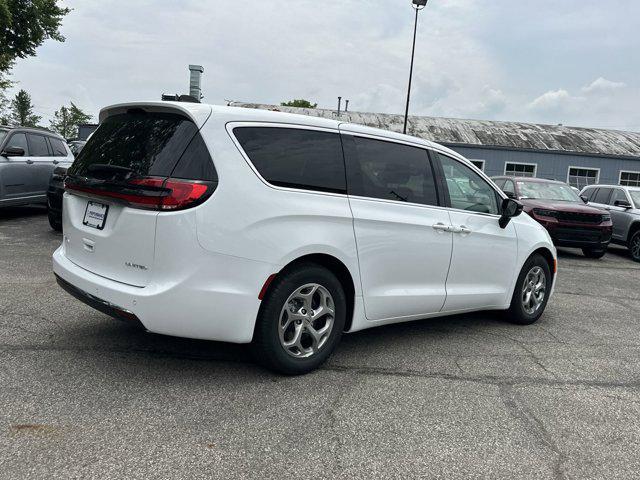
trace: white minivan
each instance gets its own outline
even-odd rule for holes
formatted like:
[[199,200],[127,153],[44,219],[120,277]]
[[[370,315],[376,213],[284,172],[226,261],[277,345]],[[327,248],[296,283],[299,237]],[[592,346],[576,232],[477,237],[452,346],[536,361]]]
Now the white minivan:
[[118,104],[101,110],[99,127],[69,170],[65,185],[62,246],[53,255],[53,269],[60,285],[82,301],[114,317],[140,323],[148,331],[167,335],[251,344],[260,363],[285,374],[305,373],[319,366],[333,351],[343,334],[381,325],[480,310],[507,310],[506,318],[517,324],[531,324],[540,318],[552,293],[556,275],[556,251],[545,229],[522,211],[521,205],[503,194],[482,172],[452,150],[417,138],[332,120],[268,111],[175,102]]

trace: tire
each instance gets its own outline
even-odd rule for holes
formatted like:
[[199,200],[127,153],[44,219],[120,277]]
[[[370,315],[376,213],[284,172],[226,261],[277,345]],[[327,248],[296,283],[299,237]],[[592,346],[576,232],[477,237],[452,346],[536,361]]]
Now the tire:
[[[339,342],[345,325],[347,306],[346,296],[340,281],[328,269],[313,263],[304,263],[276,277],[269,289],[258,314],[252,347],[256,360],[268,369],[287,375],[298,375],[307,373],[317,368],[325,362]],[[312,319],[312,312],[317,311],[322,302],[325,306],[325,315],[320,314],[316,319]],[[330,323],[324,335],[320,335]]]
[[631,237],[629,244],[629,248],[633,261],[640,262],[640,230],[637,230]]
[[582,250],[585,257],[595,259],[599,259],[605,256],[605,255],[607,251],[606,249],[595,249],[583,248]]
[[[549,266],[546,260],[540,254],[535,254],[526,261],[518,277],[512,298],[511,304],[506,314],[508,320],[512,323],[520,325],[529,325],[535,323],[543,314],[547,304],[552,285],[552,278]],[[528,297],[532,299],[525,305],[525,298],[526,290],[530,291],[531,287],[529,280],[536,280],[538,274],[544,276],[544,285],[542,288],[543,294],[541,299],[538,295]],[[539,298],[538,302],[534,302],[534,298]]]
[[62,232],[62,219],[51,211],[49,211],[48,214],[48,220],[51,228],[56,231],[58,232]]

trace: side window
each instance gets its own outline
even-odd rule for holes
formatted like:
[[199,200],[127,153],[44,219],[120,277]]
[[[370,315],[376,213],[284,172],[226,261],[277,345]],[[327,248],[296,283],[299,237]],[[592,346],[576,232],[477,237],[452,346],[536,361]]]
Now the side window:
[[582,196],[584,196],[590,201],[591,201],[594,194],[597,189],[595,188],[588,188],[583,191]]
[[29,150],[25,133],[16,133],[11,136],[7,142],[7,147],[18,147],[24,149],[25,153],[25,156],[29,156]]
[[50,156],[46,139],[46,137],[42,135],[32,134],[27,134],[27,138],[29,145],[30,156],[37,157],[43,157]]
[[486,181],[475,172],[460,162],[441,154],[436,154],[440,161],[448,189],[451,207],[457,209],[497,215],[499,211],[496,192]]
[[591,201],[595,203],[604,204],[608,204],[608,201],[611,194],[611,189],[609,188],[599,188],[593,199]]
[[505,186],[506,181],[504,178],[500,178],[498,179],[493,179],[494,183],[501,189],[503,190],[504,184]]
[[347,166],[349,194],[358,196],[391,200],[427,205],[439,205],[433,172],[427,151],[423,149],[402,144],[347,135],[343,135],[343,139],[345,143],[345,157]]
[[503,190],[505,192],[513,193],[515,196],[516,191],[515,190],[515,185],[513,181],[511,180],[507,180],[505,183]]
[[340,193],[346,193],[346,181],[340,134],[304,129],[267,127],[237,127],[233,131],[244,151],[262,177],[271,184],[279,186]]
[[52,137],[48,137],[49,141],[53,151],[53,155],[56,156],[60,156],[62,157],[67,156],[67,151],[64,144],[62,140]]
[[615,202],[619,200],[622,201],[628,201],[627,197],[624,191],[620,189],[614,189],[611,197],[609,201],[609,205],[615,205]]

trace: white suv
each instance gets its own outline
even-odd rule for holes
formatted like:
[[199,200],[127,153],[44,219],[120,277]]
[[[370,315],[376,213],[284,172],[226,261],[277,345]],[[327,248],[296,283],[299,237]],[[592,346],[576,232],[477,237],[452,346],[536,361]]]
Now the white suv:
[[252,344],[259,360],[272,369],[289,374],[309,372],[326,360],[343,334],[381,325],[480,310],[508,310],[508,318],[518,324],[531,324],[541,316],[554,287],[557,253],[545,229],[527,215],[520,215],[522,206],[505,196],[484,174],[455,152],[421,139],[326,119],[257,110],[184,103],[155,102],[117,105],[101,110],[99,127],[68,172],[63,212],[64,239],[53,257],[53,268],[62,287],[84,302],[115,317],[140,323],[149,331],[167,335]]

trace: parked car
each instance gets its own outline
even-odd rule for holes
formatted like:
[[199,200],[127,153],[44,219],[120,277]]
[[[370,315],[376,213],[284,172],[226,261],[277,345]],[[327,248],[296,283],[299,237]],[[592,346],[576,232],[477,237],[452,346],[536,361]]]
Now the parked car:
[[592,185],[584,188],[581,194],[591,205],[608,210],[612,218],[613,226],[612,243],[623,245],[630,249],[633,261],[640,262],[640,187],[628,187],[616,185]]
[[605,255],[612,233],[612,224],[610,214],[602,209],[587,205],[571,187],[563,182],[527,177],[510,177],[502,176],[493,178],[495,182],[509,197],[517,199],[524,205],[524,211],[530,215],[548,230],[556,246],[581,248],[585,256],[592,258],[600,258]]
[[[67,172],[63,209],[63,242],[53,255],[53,269],[61,286],[82,301],[114,317],[141,323],[148,331],[176,336],[252,344],[257,358],[268,367],[287,374],[305,373],[319,366],[337,346],[343,332],[352,332],[380,325],[480,310],[507,310],[511,322],[529,325],[540,318],[552,293],[556,269],[556,251],[546,230],[522,212],[519,202],[509,199],[463,157],[445,147],[417,138],[331,120],[267,111],[174,102],[118,104],[100,111],[100,126]],[[453,178],[472,189],[464,194],[447,188]]]
[[75,158],[76,158],[86,143],[86,141],[80,140],[74,140],[68,142],[69,147]]
[[15,127],[0,127],[0,207],[39,203],[46,203],[49,180],[55,167],[60,164],[69,164],[73,159],[71,152],[63,138],[56,134],[42,129]]
[[68,163],[66,164],[57,166],[54,170],[49,182],[47,193],[47,202],[48,220],[52,229],[58,231],[62,231],[62,202],[64,191],[64,180],[68,167],[72,164]]

